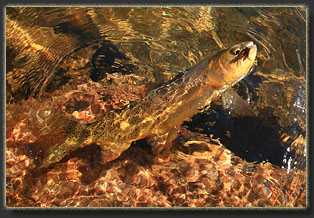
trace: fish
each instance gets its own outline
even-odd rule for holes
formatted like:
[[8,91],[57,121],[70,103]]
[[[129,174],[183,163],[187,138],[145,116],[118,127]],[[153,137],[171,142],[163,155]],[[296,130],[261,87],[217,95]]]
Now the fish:
[[205,58],[193,67],[185,71],[176,77],[170,82],[164,84],[157,88],[150,91],[146,96],[135,103],[128,105],[120,111],[110,111],[105,114],[94,123],[86,124],[80,124],[73,121],[67,127],[67,134],[64,140],[44,150],[44,156],[39,168],[46,168],[58,162],[73,151],[94,143],[101,147],[101,163],[104,164],[118,158],[125,150],[129,148],[132,142],[145,138],[155,154],[164,153],[169,153],[173,141],[177,136],[178,132],[177,130],[183,121],[198,113],[216,99],[227,89],[233,86],[247,75],[254,64],[257,52],[257,46],[251,41],[242,42],[220,51],[210,57]]

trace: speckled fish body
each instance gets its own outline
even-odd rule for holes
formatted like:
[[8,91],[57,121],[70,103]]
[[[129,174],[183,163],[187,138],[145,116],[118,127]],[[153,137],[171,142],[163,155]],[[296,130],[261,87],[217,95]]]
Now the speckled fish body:
[[212,57],[205,59],[192,68],[186,71],[171,82],[151,91],[142,99],[134,105],[130,105],[120,112],[114,111],[110,111],[95,123],[85,125],[76,123],[69,127],[71,130],[63,143],[54,145],[43,152],[45,155],[40,168],[46,167],[61,160],[65,156],[78,148],[94,143],[98,144],[102,149],[102,162],[105,163],[115,159],[130,146],[133,141],[145,138],[153,146],[153,150],[157,153],[164,149],[169,149],[173,140],[176,136],[176,127],[180,125],[184,120],[199,112],[199,110],[210,104],[214,100],[225,90],[236,83],[248,74],[255,60],[257,49],[253,42],[243,42],[226,49],[222,50]]

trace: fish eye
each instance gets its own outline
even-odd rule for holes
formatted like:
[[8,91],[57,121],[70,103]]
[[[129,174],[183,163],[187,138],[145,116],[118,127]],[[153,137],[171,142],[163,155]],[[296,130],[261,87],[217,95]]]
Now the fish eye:
[[236,55],[237,55],[241,52],[241,48],[235,48],[231,50],[231,54]]

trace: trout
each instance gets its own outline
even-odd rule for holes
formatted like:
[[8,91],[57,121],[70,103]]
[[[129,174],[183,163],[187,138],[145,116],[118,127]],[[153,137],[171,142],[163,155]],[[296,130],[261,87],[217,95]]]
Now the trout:
[[154,153],[166,152],[170,150],[173,141],[177,135],[177,127],[181,125],[183,121],[199,112],[206,106],[219,97],[222,92],[231,87],[243,78],[248,74],[255,60],[257,51],[257,46],[251,41],[237,44],[229,48],[220,51],[210,58],[205,59],[190,69],[180,74],[171,81],[151,91],[142,99],[135,104],[130,104],[120,111],[111,111],[107,113],[96,122],[89,124],[81,124],[74,122],[67,126],[68,130],[68,134],[63,142],[52,146],[44,151],[44,158],[39,168],[45,168],[53,164],[58,162],[68,154],[78,148],[95,143],[101,147],[102,157],[101,163],[106,163],[119,157],[123,151],[129,148],[132,142],[145,138],[150,145],[152,145]]

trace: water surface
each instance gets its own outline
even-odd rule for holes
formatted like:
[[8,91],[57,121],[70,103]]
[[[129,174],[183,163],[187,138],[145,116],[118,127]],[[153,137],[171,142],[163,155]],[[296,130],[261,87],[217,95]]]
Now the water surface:
[[[31,206],[217,206],[305,206],[306,202],[306,74],[306,8],[302,7],[99,7],[92,8],[53,7],[8,7],[6,13],[6,121],[7,205],[12,207]],[[63,120],[70,118],[82,124],[95,122],[100,115],[112,110],[117,110],[145,96],[149,91],[174,78],[178,73],[190,68],[215,52],[237,43],[252,40],[258,47],[257,61],[250,75],[225,93],[219,101],[215,102],[203,112],[186,121],[183,126],[192,132],[182,131],[170,159],[161,160],[151,155],[149,146],[144,142],[137,142],[118,159],[104,166],[97,164],[99,148],[93,145],[73,154],[44,172],[34,172],[34,168],[40,162],[41,152],[38,145],[51,146],[64,138]],[[209,150],[205,145],[210,141]]]

